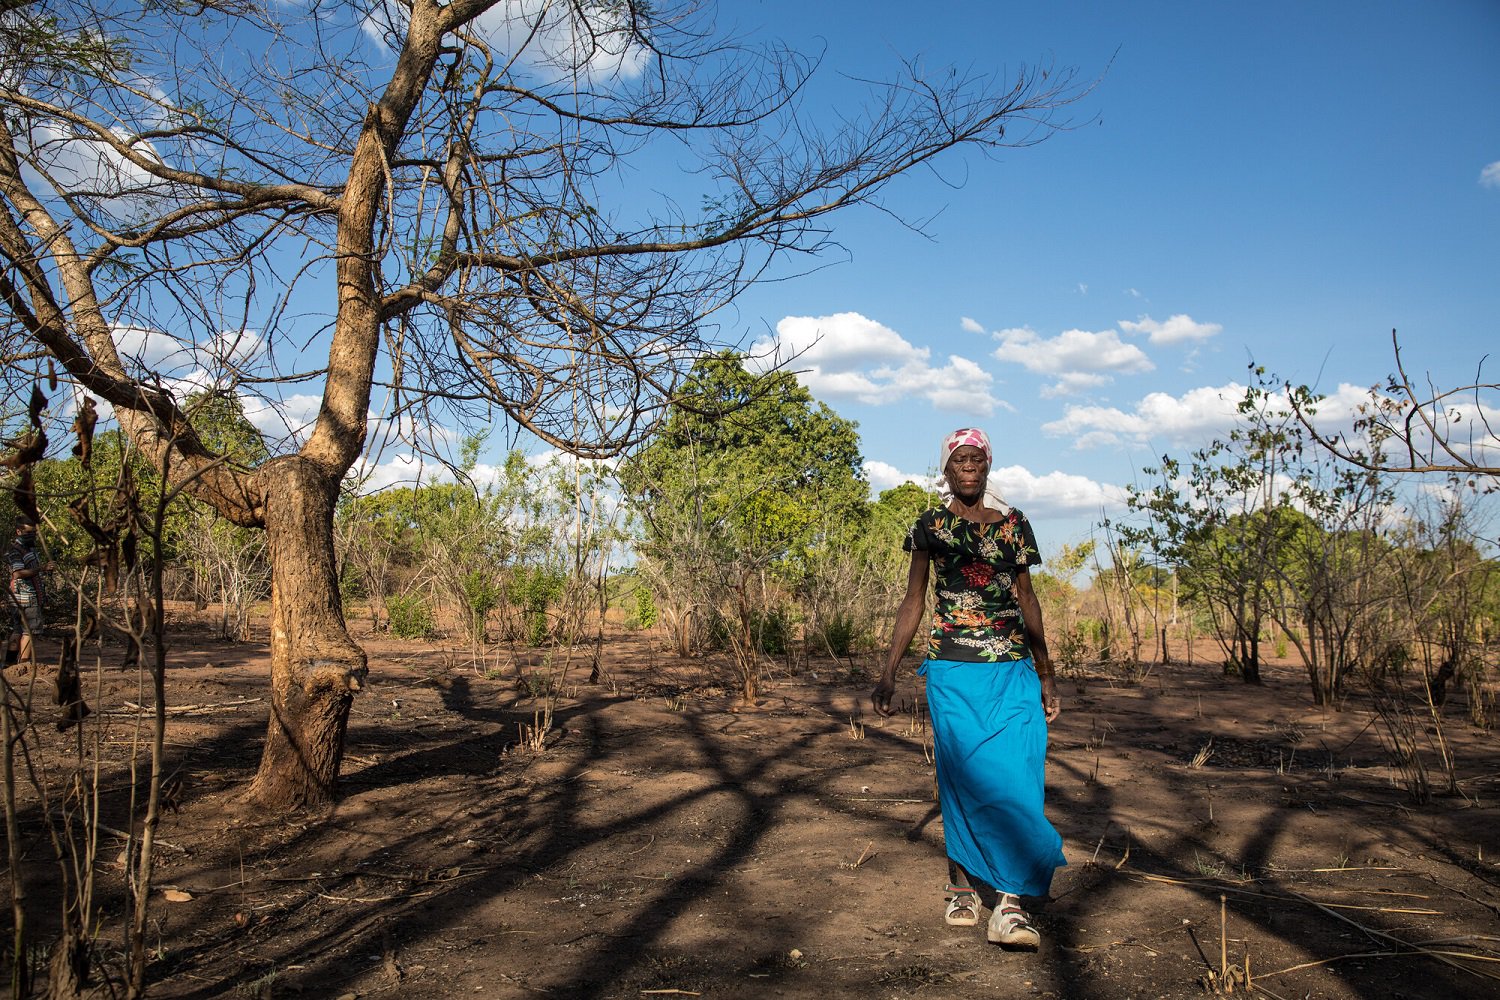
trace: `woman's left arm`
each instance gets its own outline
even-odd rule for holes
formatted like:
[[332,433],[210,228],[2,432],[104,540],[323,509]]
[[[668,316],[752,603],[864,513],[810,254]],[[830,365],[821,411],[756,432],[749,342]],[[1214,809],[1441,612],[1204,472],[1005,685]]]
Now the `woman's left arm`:
[[1056,719],[1060,712],[1060,703],[1057,691],[1054,669],[1046,641],[1040,605],[1030,579],[1029,570],[1023,568],[1017,571],[1015,579],[1015,591],[1033,660],[1042,685],[1042,701],[1046,719],[1049,723]]

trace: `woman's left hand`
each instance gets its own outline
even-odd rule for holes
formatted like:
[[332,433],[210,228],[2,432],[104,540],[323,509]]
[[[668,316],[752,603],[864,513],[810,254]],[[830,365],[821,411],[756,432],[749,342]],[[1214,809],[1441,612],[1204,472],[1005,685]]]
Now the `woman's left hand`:
[[1041,698],[1046,720],[1049,724],[1056,719],[1060,713],[1060,705],[1055,676],[1046,676],[1041,679]]

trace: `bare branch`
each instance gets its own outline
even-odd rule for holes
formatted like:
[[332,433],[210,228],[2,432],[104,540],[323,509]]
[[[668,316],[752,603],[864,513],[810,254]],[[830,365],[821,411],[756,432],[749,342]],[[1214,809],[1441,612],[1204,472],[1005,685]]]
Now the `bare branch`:
[[[1391,331],[1395,371],[1384,385],[1370,389],[1370,401],[1356,422],[1354,430],[1369,442],[1363,448],[1343,434],[1318,431],[1315,419],[1315,398],[1309,390],[1288,388],[1295,415],[1317,445],[1346,462],[1369,471],[1418,474],[1437,473],[1500,478],[1500,468],[1492,457],[1500,453],[1500,435],[1491,421],[1496,403],[1486,402],[1485,393],[1500,393],[1500,383],[1484,381],[1483,370],[1487,355],[1479,360],[1471,383],[1450,389],[1435,388],[1429,377],[1426,389],[1420,391],[1407,371],[1396,330]],[[1468,399],[1468,419],[1471,430],[1465,441],[1457,438],[1454,427],[1463,422],[1464,408],[1454,402]],[[1391,442],[1400,450],[1400,457],[1391,456],[1386,449]]]

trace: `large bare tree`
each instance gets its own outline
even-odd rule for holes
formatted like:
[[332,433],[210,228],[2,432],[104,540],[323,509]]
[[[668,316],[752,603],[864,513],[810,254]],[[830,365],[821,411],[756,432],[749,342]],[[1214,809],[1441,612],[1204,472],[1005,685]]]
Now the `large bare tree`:
[[[276,809],[324,800],[333,795],[351,700],[366,678],[366,656],[347,634],[335,573],[331,520],[341,483],[379,423],[402,430],[501,417],[574,455],[609,456],[647,436],[684,368],[720,339],[707,318],[782,259],[832,247],[831,213],[874,200],[891,179],[954,149],[1032,145],[1061,125],[1058,115],[1084,92],[1070,74],[1025,69],[1003,78],[908,72],[819,124],[805,113],[806,86],[817,61],[779,47],[746,47],[718,37],[704,10],[642,0],[197,0],[0,0],[0,304],[9,376],[36,376],[50,362],[81,391],[108,402],[122,427],[176,481],[236,524],[265,529],[272,568],[272,708],[267,743],[251,795]],[[316,414],[272,459],[248,469],[212,452],[192,429],[180,385],[158,375],[167,355],[197,371],[193,387],[272,400],[311,395]]]

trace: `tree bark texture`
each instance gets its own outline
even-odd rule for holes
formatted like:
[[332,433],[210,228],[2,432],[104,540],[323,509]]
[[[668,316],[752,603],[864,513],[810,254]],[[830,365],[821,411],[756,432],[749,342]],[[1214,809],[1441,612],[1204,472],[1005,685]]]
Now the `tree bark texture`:
[[266,479],[266,529],[272,564],[271,633],[272,704],[266,743],[258,772],[247,794],[254,802],[279,811],[328,802],[335,793],[349,714],[354,694],[363,688],[368,666],[364,652],[350,639],[342,610],[335,563],[332,525],[339,480],[304,458],[290,456],[270,461],[260,472]]

